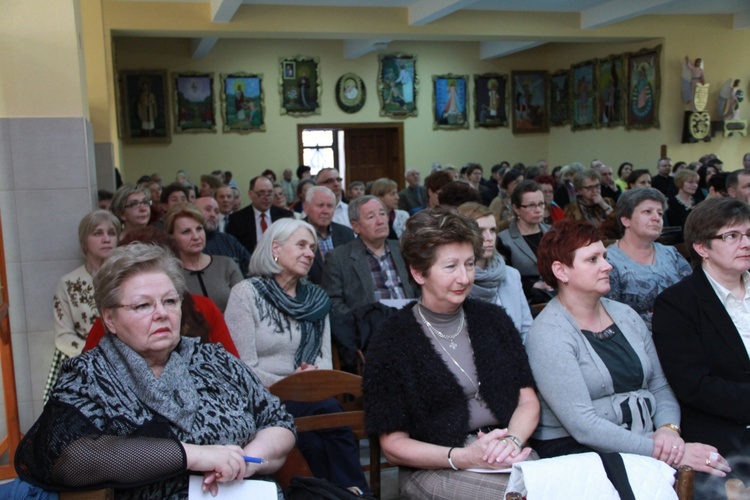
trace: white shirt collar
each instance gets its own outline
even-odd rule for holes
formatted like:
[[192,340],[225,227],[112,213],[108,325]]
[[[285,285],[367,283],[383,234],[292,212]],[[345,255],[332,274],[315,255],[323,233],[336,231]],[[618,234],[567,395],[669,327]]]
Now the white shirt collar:
[[[721,302],[726,307],[730,297],[736,300],[740,300],[732,294],[733,293],[718,282],[704,269],[704,272],[708,280]],[[746,271],[743,272],[741,277],[745,290],[745,296],[743,300],[750,300],[750,272]]]

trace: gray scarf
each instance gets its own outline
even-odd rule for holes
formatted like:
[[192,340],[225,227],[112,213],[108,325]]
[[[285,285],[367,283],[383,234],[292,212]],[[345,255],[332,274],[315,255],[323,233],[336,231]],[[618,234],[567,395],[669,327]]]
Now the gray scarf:
[[507,275],[507,269],[503,258],[496,250],[492,258],[488,262],[485,269],[478,267],[475,268],[475,277],[474,284],[469,294],[470,297],[480,299],[489,302],[494,302],[497,295],[497,290],[505,279]]
[[129,346],[110,333],[102,338],[99,345],[108,361],[115,370],[120,382],[130,389],[141,402],[155,413],[164,417],[184,431],[190,432],[199,406],[199,396],[189,372],[189,362],[194,346],[200,339],[183,337],[171,354],[159,378],[157,378],[144,359]]

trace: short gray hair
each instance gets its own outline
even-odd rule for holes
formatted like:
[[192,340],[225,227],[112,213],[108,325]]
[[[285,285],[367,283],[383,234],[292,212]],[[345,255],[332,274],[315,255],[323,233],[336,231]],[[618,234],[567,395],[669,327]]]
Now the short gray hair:
[[134,242],[127,245],[113,249],[95,276],[93,284],[95,301],[100,314],[106,309],[110,309],[119,304],[122,298],[121,288],[124,282],[134,276],[145,273],[156,272],[164,273],[170,280],[178,293],[182,295],[187,291],[181,262],[167,249],[161,246]]
[[333,200],[335,206],[336,202],[336,195],[328,187],[324,186],[319,186],[315,185],[307,189],[305,196],[305,203],[310,203],[313,197],[317,193],[321,193],[329,195]]
[[350,222],[360,221],[360,212],[362,206],[370,201],[375,200],[379,202],[382,206],[384,210],[386,209],[385,205],[381,199],[375,196],[371,195],[363,195],[350,202],[348,208],[348,213]]
[[111,205],[111,209],[115,215],[119,216],[121,214],[125,212],[125,205],[129,196],[136,193],[143,193],[149,202],[151,199],[151,194],[149,189],[145,187],[140,187],[135,184],[123,184],[115,193]]
[[81,220],[78,227],[78,235],[80,245],[83,255],[87,255],[87,238],[94,233],[96,229],[101,223],[106,222],[110,223],[115,230],[116,234],[115,239],[115,244],[119,239],[121,228],[121,222],[116,218],[112,212],[105,210],[95,210],[85,215]]
[[618,221],[622,227],[621,218],[631,219],[635,210],[642,202],[650,200],[660,203],[664,211],[667,207],[667,199],[658,189],[650,187],[642,187],[642,188],[626,190],[619,196],[616,206],[616,210]]
[[601,183],[601,177],[599,173],[595,170],[591,169],[586,169],[588,170],[583,170],[576,173],[573,179],[573,184],[575,189],[578,190],[582,188],[585,180],[594,180]]
[[263,233],[252,255],[249,265],[249,274],[253,276],[271,277],[283,271],[283,267],[273,260],[273,242],[284,244],[295,231],[301,228],[307,229],[311,234],[317,247],[317,235],[315,229],[307,222],[293,218],[282,218],[272,223],[267,230]]

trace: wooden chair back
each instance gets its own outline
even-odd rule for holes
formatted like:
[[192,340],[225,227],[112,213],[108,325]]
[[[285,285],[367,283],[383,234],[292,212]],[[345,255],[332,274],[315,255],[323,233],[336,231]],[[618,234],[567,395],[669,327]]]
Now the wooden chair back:
[[[269,387],[269,391],[283,401],[315,402],[334,397],[341,398],[344,409],[341,413],[308,416],[295,418],[295,422],[298,432],[328,429],[347,426],[352,428],[353,433],[357,439],[367,439],[362,401],[362,378],[358,375],[336,370],[313,370],[292,374]],[[275,480],[285,489],[295,475],[312,476],[309,466],[304,460],[299,450],[295,447],[282,468],[275,475]],[[362,468],[370,473],[370,488],[376,496],[380,496],[380,448],[378,439],[369,440],[370,448],[370,465]]]

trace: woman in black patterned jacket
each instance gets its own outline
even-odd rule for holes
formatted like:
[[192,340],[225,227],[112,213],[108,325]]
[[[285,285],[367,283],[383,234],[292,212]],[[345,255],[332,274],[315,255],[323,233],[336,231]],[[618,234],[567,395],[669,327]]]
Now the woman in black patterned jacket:
[[[161,247],[136,243],[114,250],[95,276],[95,299],[108,333],[95,349],[65,362],[60,377],[42,414],[21,443],[16,453],[16,469],[21,479],[47,489],[62,490],[114,487],[119,498],[187,498],[188,471],[203,473],[203,490],[217,491],[218,483],[255,476],[269,475],[280,468],[295,442],[293,419],[265,389],[250,369],[219,346],[180,336],[181,299],[185,286],[179,262]],[[245,456],[261,457],[266,463],[247,463]]]
[[527,358],[518,332],[503,308],[483,301],[466,299],[473,283],[475,262],[482,254],[482,237],[476,222],[449,208],[440,207],[411,216],[401,240],[401,251],[410,269],[411,277],[422,289],[422,299],[388,318],[382,329],[371,338],[367,353],[363,381],[367,430],[370,435],[376,435],[389,462],[400,466],[400,497],[440,499],[471,498],[502,498],[508,479],[508,474],[476,474],[463,469],[503,469],[526,459],[532,450],[524,445],[538,423],[539,407]]

